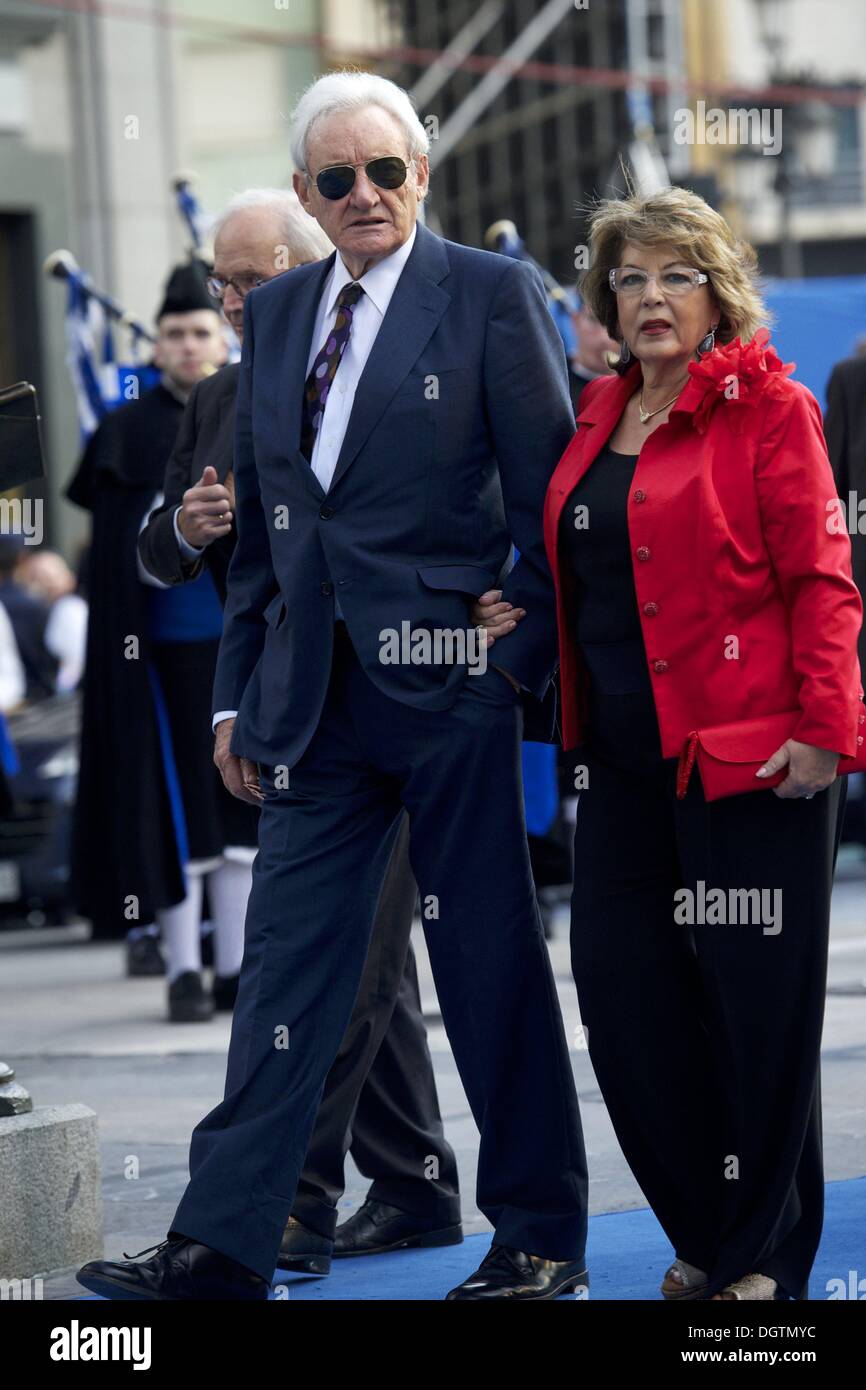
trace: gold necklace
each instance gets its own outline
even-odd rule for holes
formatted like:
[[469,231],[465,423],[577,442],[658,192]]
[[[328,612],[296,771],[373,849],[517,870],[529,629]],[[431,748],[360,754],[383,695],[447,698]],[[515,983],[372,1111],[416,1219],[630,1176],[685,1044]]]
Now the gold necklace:
[[639,400],[639,416],[641,424],[645,424],[658,413],[660,413],[677,400],[685,384],[685,381],[675,395],[661,406],[652,411],[645,411],[643,403],[643,387],[641,390]]

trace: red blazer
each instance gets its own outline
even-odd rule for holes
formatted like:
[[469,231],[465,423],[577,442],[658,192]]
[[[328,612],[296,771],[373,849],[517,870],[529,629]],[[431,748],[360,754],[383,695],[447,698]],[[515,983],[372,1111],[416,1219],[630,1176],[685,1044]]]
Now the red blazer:
[[[803,712],[793,737],[852,757],[857,750],[861,680],[856,650],[863,605],[852,578],[849,534],[839,522],[837,493],[826,450],[819,406],[807,388],[791,379],[761,331],[745,348],[737,340],[689,366],[691,376],[667,422],[653,432],[641,449],[629,497],[627,516],[636,595],[665,758],[678,756],[691,730],[798,708]],[[561,668],[563,744],[567,750],[582,741],[587,676],[573,638],[572,577],[556,551],[560,520],[567,498],[611,435],[640,379],[640,364],[635,362],[623,377],[601,377],[583,390],[576,432],[552,476],[545,501],[545,545],[556,589]]]

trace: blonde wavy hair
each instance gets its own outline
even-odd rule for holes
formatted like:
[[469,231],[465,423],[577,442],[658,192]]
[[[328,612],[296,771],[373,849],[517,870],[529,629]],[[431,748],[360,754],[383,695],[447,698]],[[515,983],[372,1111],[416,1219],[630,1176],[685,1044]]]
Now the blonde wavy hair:
[[724,218],[696,193],[680,187],[670,187],[644,197],[631,190],[626,198],[598,200],[589,210],[589,268],[581,279],[580,290],[585,302],[614,339],[621,341],[615,293],[609,285],[609,271],[620,265],[623,248],[628,241],[645,247],[670,245],[684,261],[709,275],[709,288],[719,307],[720,318],[716,333],[717,342],[724,344],[739,336],[745,344],[771,318],[761,296],[757,254],[750,244],[737,238]]

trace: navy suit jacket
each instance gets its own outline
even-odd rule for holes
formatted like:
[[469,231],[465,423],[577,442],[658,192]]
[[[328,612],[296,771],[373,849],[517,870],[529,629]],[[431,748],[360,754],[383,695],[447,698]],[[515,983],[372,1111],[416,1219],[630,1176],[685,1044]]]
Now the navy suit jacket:
[[[378,687],[395,700],[433,711],[452,706],[467,676],[466,664],[388,665],[380,659],[385,630],[468,629],[470,602],[505,574],[504,598],[528,611],[514,632],[499,640],[490,655],[541,700],[557,662],[554,593],[541,531],[546,483],[575,430],[564,349],[547,307],[541,277],[530,265],[444,240],[421,225],[361,377],[331,487],[326,494],[299,448],[303,391],[317,305],[334,258],[293,269],[247,295],[235,438],[237,545],[229,566],[227,606],[214,687],[214,710],[238,709],[231,751],[267,765],[296,763],[314,733],[326,692],[332,657],[335,595],[364,671]],[[521,554],[508,573],[512,541]]]

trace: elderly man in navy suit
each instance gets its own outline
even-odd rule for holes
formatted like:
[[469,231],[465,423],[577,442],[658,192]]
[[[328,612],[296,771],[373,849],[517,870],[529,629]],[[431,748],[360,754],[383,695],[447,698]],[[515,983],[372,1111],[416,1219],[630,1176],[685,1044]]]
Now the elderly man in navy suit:
[[[525,705],[545,697],[556,661],[553,589],[542,540],[542,504],[548,478],[574,430],[565,357],[536,271],[525,264],[447,242],[416,221],[428,184],[428,137],[405,91],[370,73],[337,73],[313,83],[295,110],[292,139],[297,195],[338,249],[327,261],[290,271],[247,295],[237,414],[235,465],[237,544],[228,573],[228,603],[214,689],[215,758],[230,791],[261,803],[260,831],[223,1101],[194,1129],[189,1181],[165,1241],[148,1260],[88,1265],[78,1277],[108,1298],[265,1299],[326,1075],[353,1008],[382,877],[404,806],[410,820],[410,852],[443,1019],[480,1136],[476,1201],[495,1229],[490,1253],[449,1299],[548,1299],[585,1286],[586,1162],[570,1060],[533,890],[522,811],[519,753]],[[472,601],[505,574],[503,598],[526,615],[496,646],[497,666],[489,665],[469,616]]]

